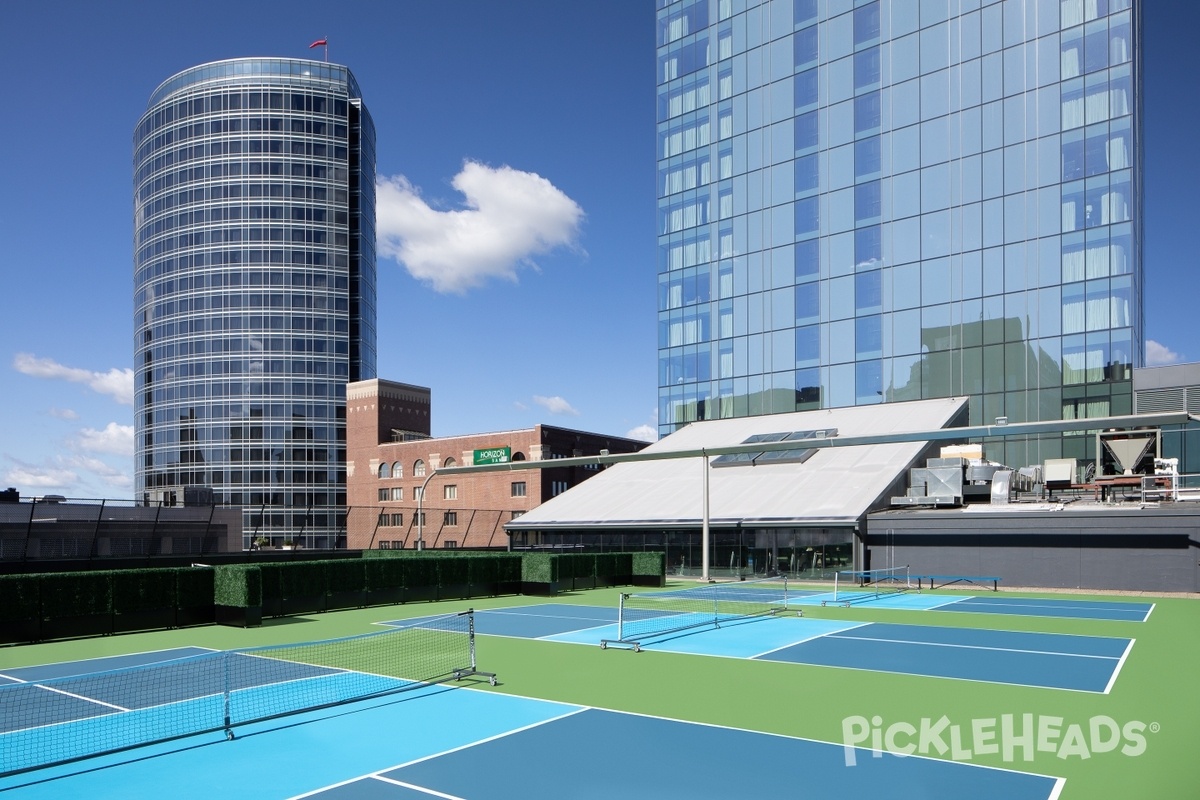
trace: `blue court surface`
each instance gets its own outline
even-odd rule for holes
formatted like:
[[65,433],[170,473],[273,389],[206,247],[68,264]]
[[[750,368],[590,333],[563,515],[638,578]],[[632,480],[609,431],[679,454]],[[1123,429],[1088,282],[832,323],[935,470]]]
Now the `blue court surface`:
[[[725,800],[744,796],[760,778],[763,792],[818,796],[924,796],[935,786],[939,795],[1001,800],[1041,800],[1058,797],[1064,782],[1059,778],[916,756],[902,757],[831,743],[511,696],[467,687],[430,686],[410,693],[348,704],[249,726],[233,740],[210,734],[2,778],[0,788],[7,799],[46,800],[66,797],[117,798],[170,796],[174,800],[310,797],[326,800],[412,800],[432,797],[469,800],[591,798],[626,796]],[[696,768],[703,754],[720,754],[721,769]],[[785,773],[767,775],[755,765],[786,765]],[[78,721],[57,724],[58,735],[69,737]],[[0,755],[7,754],[8,734],[0,734]]]
[[1001,614],[1027,616],[1143,622],[1148,619],[1154,607],[1153,603],[1140,602],[1096,601],[1050,598],[1024,598],[1001,595],[959,597],[948,603],[932,608],[938,611]]
[[1100,601],[1049,598],[1025,598],[993,593],[975,596],[942,594],[934,592],[909,592],[885,594],[876,598],[871,593],[855,589],[838,591],[838,600],[831,591],[797,590],[788,589],[789,606],[835,606],[847,598],[852,605],[864,600],[873,608],[997,614],[1006,615],[1144,622],[1148,619],[1155,604],[1146,602]]
[[[1098,693],[1109,692],[1135,640],[1126,638],[876,623],[816,619],[787,615],[726,622],[718,629],[695,629],[648,638],[641,646],[646,650],[761,660]],[[617,609],[553,603],[475,611],[476,633],[598,646],[602,640],[617,639]]]
[[186,647],[167,650],[89,659],[82,661],[65,662],[30,667],[9,669],[0,675],[0,685],[48,680],[70,676],[163,663],[212,652],[205,648]]

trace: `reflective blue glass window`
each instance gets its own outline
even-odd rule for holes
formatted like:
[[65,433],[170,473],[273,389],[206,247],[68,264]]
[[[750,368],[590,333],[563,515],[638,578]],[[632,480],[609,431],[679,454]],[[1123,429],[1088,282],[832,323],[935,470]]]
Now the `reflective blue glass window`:
[[1100,20],[1089,24],[1085,27],[1084,44],[1084,72],[1090,73],[1109,66],[1109,42],[1107,20]]
[[855,370],[856,402],[860,404],[875,402],[882,402],[882,363],[879,359],[855,363]]
[[879,48],[869,48],[856,53],[854,57],[854,89],[859,90],[873,87],[881,81],[881,58]]
[[881,124],[881,92],[875,91],[857,96],[854,100],[854,132],[859,135],[878,131]]
[[881,270],[876,270],[857,273],[855,277],[855,311],[860,314],[866,312],[877,312],[882,310]]
[[817,61],[818,51],[818,28],[814,26],[797,32],[793,36],[793,64],[796,69],[800,69],[815,65]]
[[820,243],[818,239],[812,239],[796,243],[795,248],[795,278],[798,281],[815,279],[819,274],[820,258]]
[[819,197],[809,197],[795,201],[795,232],[797,236],[817,233],[819,228]]
[[821,404],[821,389],[819,377],[819,371],[816,367],[808,369],[797,369],[796,374],[796,404],[797,410],[809,410],[819,408]]
[[817,322],[819,317],[819,284],[813,282],[797,285],[795,291],[796,324],[804,324]]
[[860,139],[854,143],[854,171],[855,177],[865,177],[878,174],[881,170],[881,141],[879,137],[871,137]]
[[878,39],[880,34],[880,9],[878,1],[857,7],[854,12],[854,42],[856,46],[868,43]]
[[857,357],[879,357],[882,353],[881,315],[872,315],[864,317],[858,317],[855,321],[855,353]]
[[870,269],[880,264],[882,260],[882,245],[881,226],[875,225],[856,229],[855,234],[855,262],[858,269]]
[[816,149],[819,140],[818,135],[819,130],[818,121],[818,115],[816,110],[796,117],[794,123],[795,150],[798,155]]
[[1081,178],[1084,174],[1085,155],[1084,134],[1080,131],[1074,131],[1062,134],[1062,180],[1071,181]]
[[817,0],[793,0],[793,24],[798,25],[810,22],[817,19]]
[[795,178],[794,188],[797,195],[817,190],[819,185],[819,179],[818,158],[816,154],[811,154],[795,160]]
[[815,325],[796,328],[796,342],[795,346],[796,366],[801,367],[819,365],[820,357],[820,347],[819,326]]
[[871,181],[866,183],[856,185],[854,191],[855,213],[855,219],[860,222],[878,219],[881,213],[881,181]]
[[818,89],[818,70],[812,69],[798,74],[794,78],[794,105],[797,112],[807,111],[816,107],[819,98]]

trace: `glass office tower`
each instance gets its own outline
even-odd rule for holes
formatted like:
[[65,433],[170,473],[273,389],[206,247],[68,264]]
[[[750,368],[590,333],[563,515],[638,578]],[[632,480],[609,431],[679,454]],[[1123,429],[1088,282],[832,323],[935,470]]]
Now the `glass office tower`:
[[134,349],[136,380],[136,488],[144,502],[183,503],[194,487],[211,487],[216,503],[245,507],[245,538],[263,536],[278,544],[290,539],[313,547],[336,546],[345,499],[345,383],[376,377],[375,133],[354,76],[346,67],[308,60],[252,58],[205,64],[174,75],[155,90],[134,133]]
[[[1139,0],[657,0],[657,115],[660,428],[663,434],[694,420],[969,394],[972,425],[1132,413],[1131,370],[1142,361]],[[987,443],[987,457],[1018,466],[1060,456],[1086,457],[1089,436]]]

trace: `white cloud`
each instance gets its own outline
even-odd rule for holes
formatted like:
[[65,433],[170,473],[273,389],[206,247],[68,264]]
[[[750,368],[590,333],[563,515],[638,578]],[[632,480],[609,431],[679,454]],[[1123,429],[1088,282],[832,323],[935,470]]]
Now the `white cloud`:
[[0,478],[0,485],[18,487],[23,494],[34,495],[57,493],[76,498],[93,498],[109,496],[101,486],[121,490],[121,497],[128,496],[134,484],[131,468],[116,467],[101,459],[85,455],[73,454],[55,456],[41,464],[32,464],[7,456],[12,465]]
[[27,353],[19,353],[14,357],[13,368],[26,375],[40,378],[65,380],[70,382],[83,384],[100,394],[109,396],[124,405],[133,405],[134,374],[132,369],[120,369],[114,368],[104,373],[64,366],[48,358],[40,358]]
[[1155,366],[1173,364],[1183,361],[1183,356],[1170,350],[1169,348],[1153,340],[1146,340],[1145,350],[1146,352],[1146,364],[1149,366]]
[[560,247],[575,247],[584,212],[580,206],[540,175],[506,167],[494,168],[468,160],[451,184],[464,197],[461,210],[438,210],[422,199],[421,192],[402,175],[377,180],[377,243],[379,255],[401,262],[413,277],[430,285],[436,292],[461,294],[494,278],[516,282],[518,269],[523,266],[536,268],[532,258]]
[[547,410],[550,414],[561,414],[566,415],[579,416],[580,412],[571,406],[569,402],[560,396],[547,397],[541,396],[534,396],[533,401]]
[[25,488],[45,489],[49,488],[64,489],[77,483],[78,475],[70,469],[59,467],[19,464],[5,472],[4,485]]
[[80,448],[86,451],[133,457],[134,453],[134,427],[111,422],[102,430],[85,428],[80,431],[77,443]]
[[523,403],[519,401],[514,401],[514,407],[516,410],[524,412],[529,410],[529,407]]
[[634,427],[625,434],[625,438],[651,442],[655,442],[659,439],[658,428],[658,409],[656,408],[651,411],[651,417],[650,421],[641,425]]
[[50,416],[60,419],[67,420],[75,420],[79,418],[78,413],[71,409],[52,408],[49,411]]
[[63,459],[64,464],[95,477],[108,486],[121,489],[130,489],[133,485],[132,475],[128,471],[119,469],[99,459],[86,456],[73,456]]
[[649,424],[642,424],[626,432],[625,438],[650,442],[654,442],[658,440],[658,434],[657,427]]

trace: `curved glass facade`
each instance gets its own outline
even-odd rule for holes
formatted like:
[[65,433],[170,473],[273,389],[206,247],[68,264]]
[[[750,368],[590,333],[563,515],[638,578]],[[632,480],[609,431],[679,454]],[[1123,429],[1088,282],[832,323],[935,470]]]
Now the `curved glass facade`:
[[[695,420],[959,395],[971,396],[971,425],[1132,413],[1131,374],[1142,354],[1140,58],[1140,2],[1128,0],[657,0],[657,114],[660,433]],[[1061,456],[1086,458],[1089,436],[988,443],[988,457],[1016,466]]]
[[246,538],[262,536],[277,544],[290,539],[314,548],[337,546],[345,498],[345,383],[376,377],[375,132],[354,77],[346,67],[308,60],[237,59],[194,67],[168,79],[154,93],[134,133],[134,350],[136,378],[136,490],[144,502],[183,503],[185,486],[212,486],[217,503],[244,507]]

